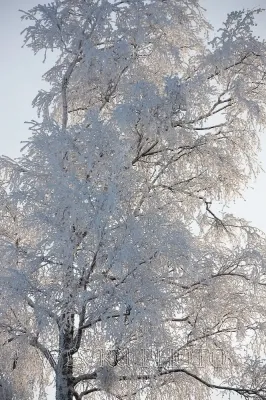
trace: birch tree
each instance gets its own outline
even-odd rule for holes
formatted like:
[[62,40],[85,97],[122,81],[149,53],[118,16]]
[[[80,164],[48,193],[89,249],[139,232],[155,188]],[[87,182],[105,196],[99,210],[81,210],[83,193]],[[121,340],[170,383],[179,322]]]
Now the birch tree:
[[198,0],[57,0],[46,5],[38,5],[22,15],[29,25],[24,32],[26,46],[47,56],[53,51],[58,61],[43,75],[51,90],[40,90],[33,102],[40,119],[30,122],[31,134],[18,160],[1,157],[1,192],[0,271],[1,275],[0,330],[7,343],[5,348],[23,349],[21,357],[33,356],[41,360],[28,389],[40,384],[40,376],[52,374],[55,380],[56,400],[113,399],[209,399],[213,389],[241,395],[246,399],[266,399],[266,388],[263,356],[265,349],[265,235],[241,219],[221,212],[223,206],[241,194],[251,178],[258,173],[259,132],[266,128],[265,96],[266,43],[253,35],[255,15],[263,10],[231,12],[221,30],[210,40],[211,29]]

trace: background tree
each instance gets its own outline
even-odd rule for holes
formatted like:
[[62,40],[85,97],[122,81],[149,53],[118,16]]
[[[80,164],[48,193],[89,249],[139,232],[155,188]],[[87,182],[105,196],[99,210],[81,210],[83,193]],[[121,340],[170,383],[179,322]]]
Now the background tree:
[[[41,391],[44,392],[49,383],[48,376],[46,378],[43,368],[43,363],[37,351],[33,347],[29,348],[28,344],[25,340],[24,335],[20,335],[17,329],[15,330],[16,334],[12,334],[12,326],[8,330],[7,328],[8,333],[3,333],[1,328],[0,355],[0,396],[1,400],[26,400],[35,398],[35,394]],[[7,313],[5,316],[5,322],[7,322]],[[14,314],[16,314],[16,309],[13,309]]]
[[[116,398],[207,399],[212,389],[238,393],[248,399],[266,399],[264,368],[260,359],[265,347],[265,237],[242,220],[214,212],[211,203],[225,203],[239,195],[259,169],[256,159],[259,143],[257,132],[265,127],[265,100],[266,44],[253,36],[254,15],[262,10],[231,13],[217,37],[207,44],[209,26],[198,1],[154,0],[112,1],[58,0],[45,6],[39,5],[22,16],[32,24],[25,31],[25,43],[35,51],[56,51],[57,63],[43,77],[51,86],[50,91],[40,91],[33,103],[38,109],[40,121],[31,121],[31,135],[19,160],[1,159],[1,330],[10,345],[43,357],[42,373],[54,372],[57,400],[112,397]],[[194,355],[208,350],[203,370]],[[219,366],[210,355],[222,354]],[[107,358],[101,351],[113,349]]]

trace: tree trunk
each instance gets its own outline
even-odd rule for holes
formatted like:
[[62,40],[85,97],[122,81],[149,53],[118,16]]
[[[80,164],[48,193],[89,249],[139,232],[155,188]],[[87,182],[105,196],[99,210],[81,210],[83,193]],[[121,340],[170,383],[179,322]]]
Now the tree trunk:
[[73,371],[72,365],[69,365],[69,363],[72,363],[72,356],[70,362],[69,357],[62,357],[60,362],[58,364],[58,368],[56,374],[56,400],[73,400],[73,378],[72,369]]
[[[67,322],[61,327],[59,339],[59,354],[57,367],[56,374],[56,400],[73,400],[73,357],[70,351],[73,345],[73,325],[74,319],[73,314],[67,318]],[[66,318],[62,318],[63,320]]]

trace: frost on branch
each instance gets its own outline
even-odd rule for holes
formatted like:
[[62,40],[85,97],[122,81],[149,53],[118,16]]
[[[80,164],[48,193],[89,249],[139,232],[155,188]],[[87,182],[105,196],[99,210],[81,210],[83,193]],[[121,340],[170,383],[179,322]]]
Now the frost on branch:
[[[237,12],[230,14],[223,28],[209,44],[206,40],[210,27],[197,0],[101,1],[60,0],[44,5],[39,5],[22,15],[30,23],[25,32],[25,44],[35,51],[54,52],[58,60],[43,77],[52,87],[47,91],[40,91],[34,100],[41,121],[30,121],[31,134],[18,160],[1,157],[0,259],[0,328],[6,351],[20,350],[17,371],[22,360],[39,359],[41,364],[21,371],[24,383],[29,372],[35,371],[27,386],[26,400],[37,387],[44,387],[49,377],[55,377],[56,400],[121,398],[174,399],[207,399],[212,388],[237,394],[247,399],[264,399],[266,394],[263,378],[264,366],[258,361],[265,347],[265,236],[242,219],[217,212],[217,200],[222,205],[241,194],[251,178],[259,172],[257,157],[259,142],[258,132],[265,130],[265,43],[254,36],[252,29],[257,11]],[[98,355],[112,350],[115,357],[102,363]],[[196,356],[199,352],[206,355],[203,368]],[[222,356],[217,367],[217,350]],[[8,369],[6,376],[14,376]]]

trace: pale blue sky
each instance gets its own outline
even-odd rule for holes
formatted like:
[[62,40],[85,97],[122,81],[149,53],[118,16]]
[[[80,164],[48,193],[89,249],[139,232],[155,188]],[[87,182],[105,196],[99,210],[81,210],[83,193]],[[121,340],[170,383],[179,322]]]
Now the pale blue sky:
[[[37,0],[1,0],[0,25],[0,86],[1,90],[0,99],[0,118],[1,122],[0,139],[0,153],[13,157],[19,156],[20,142],[28,137],[27,125],[24,125],[24,121],[36,118],[36,113],[31,107],[31,101],[43,85],[41,76],[48,67],[42,63],[42,55],[35,56],[26,48],[21,49],[22,41],[20,34],[24,26],[20,21],[19,8],[26,10],[37,4]],[[237,201],[232,210],[238,215],[247,219],[260,228],[266,231],[266,215],[265,211],[266,201],[266,174],[261,174],[256,183],[252,184],[253,188],[246,191],[245,196],[246,201]],[[266,0],[201,0],[202,5],[207,9],[207,16],[215,27],[220,26],[229,11],[240,9],[266,6]],[[260,16],[257,30],[260,35],[266,37],[266,14]],[[262,144],[261,161],[266,171],[266,132]],[[44,3],[46,1],[38,1]]]

